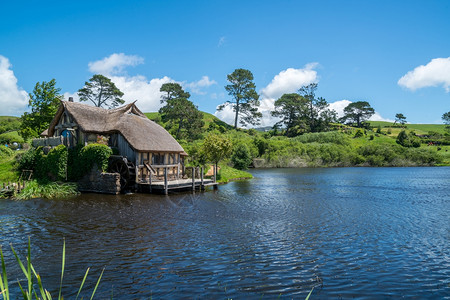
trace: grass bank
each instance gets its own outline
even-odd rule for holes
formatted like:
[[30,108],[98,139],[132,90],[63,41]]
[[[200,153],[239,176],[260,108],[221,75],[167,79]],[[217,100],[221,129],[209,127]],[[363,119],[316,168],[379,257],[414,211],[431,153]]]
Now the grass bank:
[[15,198],[21,200],[31,199],[36,198],[45,198],[49,199],[56,198],[65,198],[78,195],[79,194],[77,186],[75,183],[48,182],[38,182],[37,180],[33,180],[28,182],[26,186]]
[[217,181],[217,182],[222,183],[226,183],[232,181],[240,180],[245,179],[249,179],[253,178],[252,174],[249,173],[245,171],[235,169],[231,167],[224,163],[219,165],[220,169],[219,174]]

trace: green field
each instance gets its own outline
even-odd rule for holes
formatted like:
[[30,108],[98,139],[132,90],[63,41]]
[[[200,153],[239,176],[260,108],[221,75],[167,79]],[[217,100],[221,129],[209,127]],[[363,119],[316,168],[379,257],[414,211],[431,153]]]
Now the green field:
[[[389,122],[379,121],[369,121],[368,123],[375,128],[378,126],[381,126],[383,132],[385,132],[389,129],[391,129],[393,135],[397,136],[398,133],[402,130],[406,128],[407,131],[411,131],[413,130],[419,135],[427,134],[430,131],[437,132],[443,134],[447,132],[445,128],[446,128],[446,125],[442,124],[404,124],[405,128],[396,127],[392,127],[393,123]],[[396,126],[398,126],[397,123]]]

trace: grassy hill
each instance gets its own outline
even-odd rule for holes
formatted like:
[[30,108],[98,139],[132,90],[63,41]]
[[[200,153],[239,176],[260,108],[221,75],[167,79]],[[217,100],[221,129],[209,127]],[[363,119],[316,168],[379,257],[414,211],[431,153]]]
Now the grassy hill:
[[[204,126],[202,127],[206,129],[208,128],[213,124],[224,128],[228,130],[229,130],[233,128],[234,127],[222,121],[213,115],[209,113],[205,112],[202,112],[203,116]],[[159,124],[164,125],[164,124],[161,119],[161,115],[157,112],[151,112],[147,113],[144,113],[149,119],[154,121]]]
[[11,143],[15,142],[19,143],[23,143],[25,141],[19,136],[18,132],[19,128],[20,128],[21,122],[19,117],[7,116],[0,116],[0,143]]
[[[421,135],[426,134],[430,131],[438,132],[439,133],[444,134],[446,131],[445,127],[447,126],[443,124],[405,124],[406,128],[407,131],[411,131],[414,130],[417,134]],[[393,123],[389,122],[379,121],[370,121],[368,122],[371,126],[376,127],[381,126],[383,132],[387,132],[389,128],[390,130],[391,128],[392,136],[397,136],[400,131],[404,129],[404,128],[397,127],[393,127]]]

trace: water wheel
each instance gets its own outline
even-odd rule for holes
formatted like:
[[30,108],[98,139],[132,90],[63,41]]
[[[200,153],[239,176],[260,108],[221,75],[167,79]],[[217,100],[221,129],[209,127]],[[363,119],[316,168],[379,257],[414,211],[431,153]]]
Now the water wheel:
[[129,186],[133,183],[135,182],[135,168],[133,163],[129,162],[126,158],[122,157],[112,157],[110,163],[109,162],[108,172],[112,173],[116,173],[120,174],[120,181],[121,191],[123,191]]

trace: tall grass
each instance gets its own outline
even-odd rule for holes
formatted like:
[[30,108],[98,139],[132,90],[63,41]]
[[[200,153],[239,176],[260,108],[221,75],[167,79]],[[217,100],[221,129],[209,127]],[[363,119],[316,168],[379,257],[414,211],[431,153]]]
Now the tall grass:
[[[26,286],[22,286],[19,280],[17,281],[19,288],[24,300],[40,299],[41,300],[49,300],[53,299],[49,291],[45,289],[42,283],[41,276],[36,271],[31,261],[31,246],[30,239],[28,239],[28,248],[26,260],[26,267],[11,244],[11,249],[16,259],[17,263],[25,276],[26,280]],[[9,283],[6,270],[6,266],[2,250],[0,246],[1,269],[0,278],[0,294],[3,298],[3,300],[10,300],[10,294]],[[64,299],[61,292],[62,290],[65,267],[65,240],[63,244],[62,266],[60,283],[58,295],[58,300]],[[76,297],[77,300],[83,288],[84,284],[89,272],[89,267],[86,271]],[[90,299],[93,299],[103,274],[104,268],[96,283]]]
[[69,183],[47,182],[39,182],[34,180],[27,183],[26,187],[15,197],[20,200],[36,198],[49,198],[47,199],[73,196],[79,194],[76,183]]

